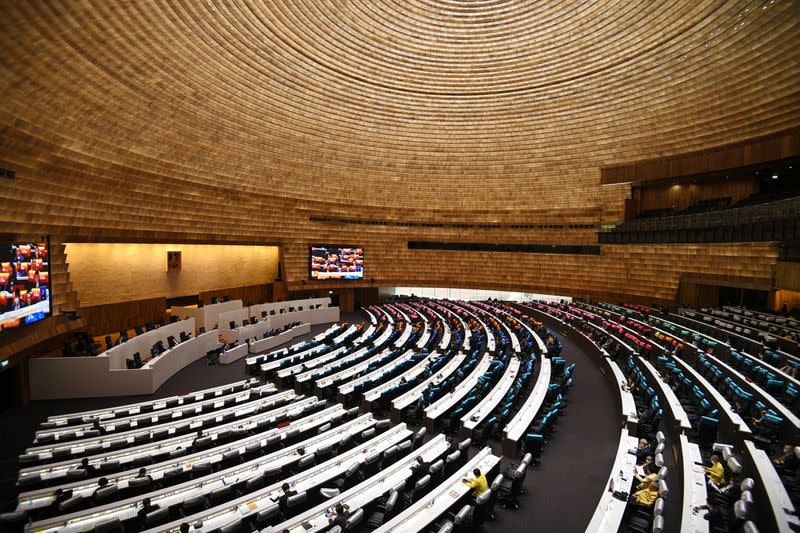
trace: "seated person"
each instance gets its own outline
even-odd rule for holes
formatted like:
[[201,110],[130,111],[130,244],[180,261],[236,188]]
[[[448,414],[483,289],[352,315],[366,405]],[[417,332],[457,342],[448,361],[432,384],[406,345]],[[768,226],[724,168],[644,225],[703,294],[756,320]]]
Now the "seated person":
[[332,525],[338,526],[344,529],[350,514],[350,510],[348,506],[340,503],[335,506],[334,513],[329,519],[329,523]]
[[765,415],[767,414],[767,410],[765,409],[760,411],[758,416],[756,417],[751,418],[751,421],[754,426],[760,426],[763,420]]
[[652,506],[659,496],[658,489],[658,482],[652,481],[647,488],[635,492],[632,496],[636,504],[647,506]]
[[654,459],[652,455],[647,455],[643,463],[637,465],[645,469],[648,465],[653,464]]
[[642,490],[647,488],[653,482],[657,482],[658,475],[654,464],[650,463],[643,468],[644,472],[644,476],[641,476],[635,473],[634,474],[635,478],[639,483],[637,486],[637,490]]
[[104,477],[101,477],[98,481],[98,487],[93,493],[92,497],[95,498],[99,490],[107,486],[108,486],[108,479]]
[[652,454],[653,450],[652,446],[648,443],[646,439],[640,439],[637,447],[635,451],[636,458],[637,462],[644,462],[647,456]]
[[697,512],[701,510],[708,510],[703,516],[704,519],[709,521],[709,529],[712,531],[716,531],[723,528],[727,520],[727,514],[712,498],[708,498],[706,505],[693,507],[693,511]]
[[142,502],[142,508],[138,511],[137,515],[140,520],[143,521],[146,515],[151,512],[159,509],[159,504],[151,504],[151,498],[144,498]]
[[462,482],[472,489],[471,494],[474,498],[479,496],[488,489],[488,483],[486,477],[481,473],[480,469],[476,468],[473,470],[474,478],[470,480],[462,479]]
[[283,493],[276,499],[272,499],[272,501],[277,501],[281,512],[285,516],[287,516],[287,504],[288,498],[292,496],[297,494],[296,491],[290,489],[290,485],[287,483],[283,483],[281,488]]
[[788,444],[784,444],[781,455],[772,460],[776,466],[776,469],[784,471],[786,473],[791,473],[795,471],[800,461],[795,452],[795,447]]
[[430,463],[425,462],[421,456],[417,456],[414,463],[411,467],[412,471],[416,477],[422,477],[429,473]]
[[93,477],[97,470],[95,466],[89,463],[88,458],[84,457],[81,461],[81,465],[79,468],[83,469],[87,471],[87,477]]
[[718,486],[723,484],[725,480],[724,473],[724,468],[716,454],[710,456],[711,467],[704,467],[708,481]]

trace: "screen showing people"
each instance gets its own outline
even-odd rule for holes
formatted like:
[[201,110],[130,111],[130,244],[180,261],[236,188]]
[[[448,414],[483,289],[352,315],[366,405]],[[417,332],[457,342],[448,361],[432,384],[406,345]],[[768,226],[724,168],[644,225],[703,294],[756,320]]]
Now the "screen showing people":
[[312,246],[310,248],[310,279],[362,279],[364,274],[364,251],[362,247],[328,246]]
[[49,249],[47,243],[22,243],[0,242],[0,332],[33,323],[46,317],[50,312],[50,290]]

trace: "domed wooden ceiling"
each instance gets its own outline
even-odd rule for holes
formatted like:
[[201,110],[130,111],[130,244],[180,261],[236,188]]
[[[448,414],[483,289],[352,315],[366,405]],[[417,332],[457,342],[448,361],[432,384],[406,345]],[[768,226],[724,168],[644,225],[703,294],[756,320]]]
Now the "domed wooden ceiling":
[[295,200],[414,209],[529,209],[538,205],[579,208],[598,206],[599,166],[714,147],[780,131],[800,124],[798,6],[796,1],[646,0],[370,0],[174,1],[2,0],[0,18],[2,93],[0,99],[0,158],[47,182],[74,178],[58,192],[59,198],[114,193],[185,198],[202,189],[234,189]]

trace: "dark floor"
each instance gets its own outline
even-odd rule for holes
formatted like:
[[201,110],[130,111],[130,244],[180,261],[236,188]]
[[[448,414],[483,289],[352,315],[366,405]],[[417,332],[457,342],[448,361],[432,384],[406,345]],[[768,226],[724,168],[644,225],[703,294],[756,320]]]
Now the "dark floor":
[[[525,483],[527,493],[521,497],[519,511],[497,509],[495,522],[486,525],[489,533],[502,531],[580,532],[585,529],[605,488],[618,443],[619,427],[617,422],[616,404],[597,365],[564,335],[560,334],[564,348],[563,355],[569,363],[576,363],[574,384],[567,397],[568,406],[542,456],[540,464],[528,472]],[[57,414],[120,405],[212,387],[246,378],[244,362],[208,367],[204,358],[184,369],[169,380],[152,396],[144,396],[32,402],[25,407],[10,409],[0,414],[0,427],[9,428],[0,439],[0,473],[2,497],[2,511],[10,510],[15,501],[14,483],[18,472],[17,458],[32,441],[35,430],[47,417]],[[294,339],[291,344],[313,337],[329,326],[312,326],[310,334]],[[362,321],[359,313],[342,313],[341,321]],[[499,454],[499,443],[494,450]],[[503,466],[511,461],[503,460]]]

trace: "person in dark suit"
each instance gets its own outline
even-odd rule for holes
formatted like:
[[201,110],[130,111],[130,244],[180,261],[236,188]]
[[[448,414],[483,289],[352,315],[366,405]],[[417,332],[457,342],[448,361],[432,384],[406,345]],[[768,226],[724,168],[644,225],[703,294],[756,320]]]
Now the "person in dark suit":
[[278,502],[279,508],[282,514],[286,517],[288,508],[287,504],[289,497],[297,494],[296,491],[290,489],[290,485],[284,482],[281,488],[283,493],[276,499],[272,500]]
[[144,521],[146,515],[160,508],[158,504],[152,504],[150,498],[144,498],[142,502],[142,508],[138,511],[137,515],[140,521]]
[[95,466],[89,463],[88,458],[84,457],[81,461],[81,464],[80,468],[86,470],[87,474],[87,477],[93,477],[97,470]]
[[108,482],[107,478],[103,477],[101,477],[98,481],[98,487],[93,493],[92,497],[95,498],[99,490],[107,486],[108,486]]
[[336,525],[344,529],[345,529],[347,521],[349,517],[350,513],[349,507],[340,503],[336,505],[335,510],[335,516],[329,519],[329,523],[332,525]]
[[640,439],[638,446],[635,452],[637,464],[643,463],[648,455],[653,455],[653,447],[648,443],[646,439]]
[[417,456],[414,463],[411,467],[413,473],[415,477],[423,477],[429,473],[430,463],[425,462],[421,456]]

